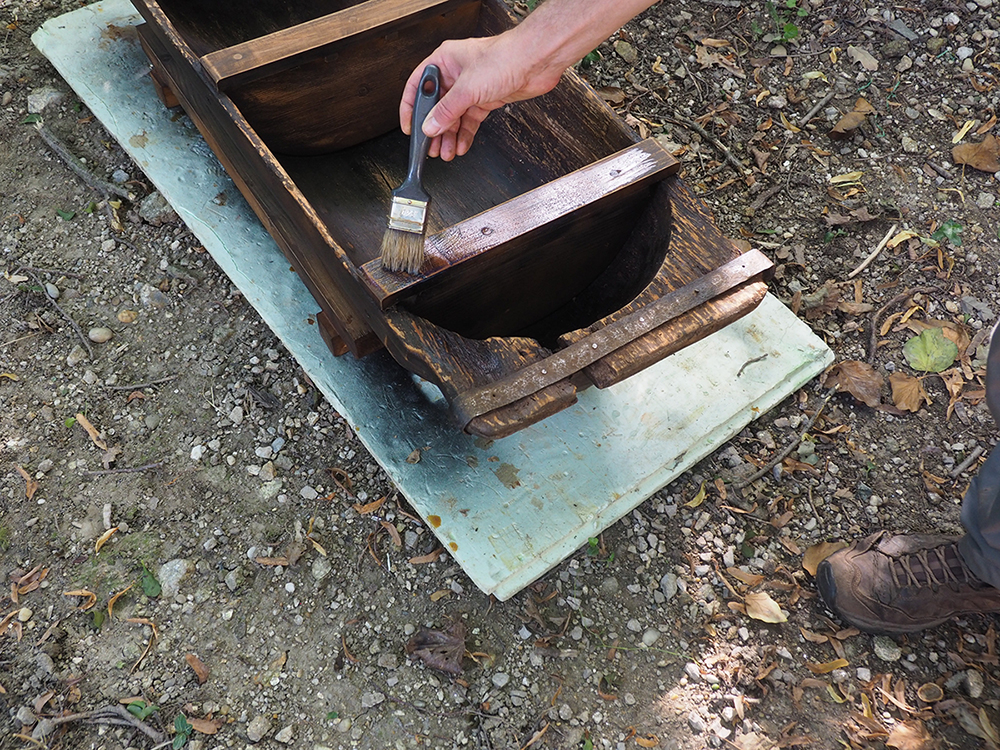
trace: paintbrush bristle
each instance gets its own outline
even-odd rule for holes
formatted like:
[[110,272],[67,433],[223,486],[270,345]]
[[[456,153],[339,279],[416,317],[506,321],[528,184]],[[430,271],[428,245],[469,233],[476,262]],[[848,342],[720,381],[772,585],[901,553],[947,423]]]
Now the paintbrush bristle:
[[381,259],[383,267],[390,271],[397,272],[401,271],[411,274],[418,274],[424,259],[425,234],[388,228],[384,234],[381,249]]

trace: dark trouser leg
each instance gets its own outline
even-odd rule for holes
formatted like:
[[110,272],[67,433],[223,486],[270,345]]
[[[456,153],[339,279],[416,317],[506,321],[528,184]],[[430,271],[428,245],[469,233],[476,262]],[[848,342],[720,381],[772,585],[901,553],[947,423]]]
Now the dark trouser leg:
[[963,501],[961,519],[967,533],[959,543],[959,549],[966,564],[981,580],[1000,589],[1000,446],[997,446],[972,481]]

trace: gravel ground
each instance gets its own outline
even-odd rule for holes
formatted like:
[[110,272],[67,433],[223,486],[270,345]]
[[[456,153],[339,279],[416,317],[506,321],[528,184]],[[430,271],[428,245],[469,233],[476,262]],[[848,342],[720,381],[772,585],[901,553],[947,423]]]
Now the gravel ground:
[[[765,249],[779,264],[772,290],[833,347],[849,390],[826,401],[827,386],[810,384],[525,591],[503,604],[480,594],[445,553],[421,563],[438,545],[364,448],[182,224],[152,197],[144,177],[29,42],[42,20],[79,6],[66,0],[4,0],[0,92],[0,393],[0,573],[12,591],[1,607],[0,747],[149,748],[163,741],[192,748],[583,748],[990,747],[1000,720],[995,622],[975,616],[906,638],[875,638],[844,628],[818,601],[804,554],[822,541],[848,540],[878,528],[959,533],[958,506],[970,477],[996,440],[982,396],[983,343],[997,311],[997,180],[991,172],[957,164],[952,142],[987,143],[971,160],[986,159],[998,102],[998,21],[992,0],[963,3],[810,2],[781,4],[719,0],[660,3],[602,46],[584,73],[638,130],[661,137],[683,161],[683,177],[712,206],[726,234]],[[78,177],[25,120],[35,112],[90,172],[132,194],[115,207]],[[915,371],[902,345],[931,327],[945,332],[956,352],[941,376]],[[791,455],[748,486],[738,485],[788,446]],[[446,631],[437,646],[405,648],[430,630]],[[892,240],[864,270],[848,277],[887,235]],[[855,127],[828,134],[852,110]]]

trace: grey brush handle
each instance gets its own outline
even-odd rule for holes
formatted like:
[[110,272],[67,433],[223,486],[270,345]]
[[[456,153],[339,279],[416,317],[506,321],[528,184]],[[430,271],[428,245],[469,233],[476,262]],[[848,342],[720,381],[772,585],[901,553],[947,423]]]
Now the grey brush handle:
[[439,99],[441,86],[440,71],[436,65],[428,65],[424,70],[418,86],[412,115],[408,173],[403,183],[394,195],[418,200],[429,201],[429,197],[422,187],[423,171],[431,139],[423,133],[422,126],[427,116]]

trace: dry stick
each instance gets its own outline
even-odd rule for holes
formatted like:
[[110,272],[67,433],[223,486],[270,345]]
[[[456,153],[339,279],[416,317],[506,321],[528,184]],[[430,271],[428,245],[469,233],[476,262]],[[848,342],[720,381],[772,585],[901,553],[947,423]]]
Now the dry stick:
[[984,452],[984,448],[981,446],[977,446],[963,462],[951,471],[950,476],[954,479],[959,477],[960,475],[974,464]]
[[727,162],[730,163],[739,174],[744,177],[749,176],[743,166],[738,160],[724,144],[695,122],[673,116],[665,116],[663,119],[694,131],[707,140],[721,152],[722,152]]
[[890,238],[894,235],[898,228],[898,224],[894,224],[875,248],[862,262],[858,267],[848,274],[848,279],[852,279],[862,271],[874,260],[887,244]]
[[43,273],[56,274],[70,278],[81,280],[85,278],[83,275],[76,274],[58,269],[50,269],[27,266],[21,266],[19,270],[30,271],[38,273]]
[[107,390],[113,391],[126,390],[137,390],[162,384],[176,379],[179,375],[175,374],[159,379],[147,382],[118,386],[106,386]]
[[80,159],[73,154],[59,139],[39,122],[36,126],[36,130],[45,142],[78,177],[105,196],[115,195],[125,199],[129,198],[128,192],[119,186],[106,182],[89,171]]
[[775,466],[788,456],[795,447],[801,443],[804,437],[814,424],[831,398],[839,389],[831,387],[825,395],[821,404],[811,417],[796,439],[792,441],[766,465],[748,479],[733,483],[732,487],[738,490],[750,485],[765,475]]
[[64,311],[58,303],[47,294],[44,287],[44,283],[33,273],[29,272],[34,280],[42,289],[41,295],[52,305],[69,324],[77,334],[83,343],[88,353],[89,358],[93,360],[94,354],[89,341],[80,327],[70,315]]
[[798,127],[802,128],[812,120],[821,109],[833,99],[837,92],[836,87],[832,87],[830,91],[818,102],[814,106],[798,123]]
[[161,742],[165,740],[164,735],[132,715],[123,706],[110,706],[105,708],[48,719],[54,729],[60,725],[74,721],[83,721],[91,723],[100,723],[130,726],[141,731],[156,742]]
[[915,294],[919,293],[923,293],[927,294],[940,291],[937,287],[916,287],[908,289],[894,297],[873,314],[871,321],[871,329],[869,347],[868,364],[872,364],[874,360],[877,346],[878,328],[878,322],[883,313],[884,313],[893,306]]
[[161,461],[136,467],[102,470],[89,470],[82,472],[86,476],[93,476],[119,474],[136,473],[158,468],[162,467],[166,462]]

